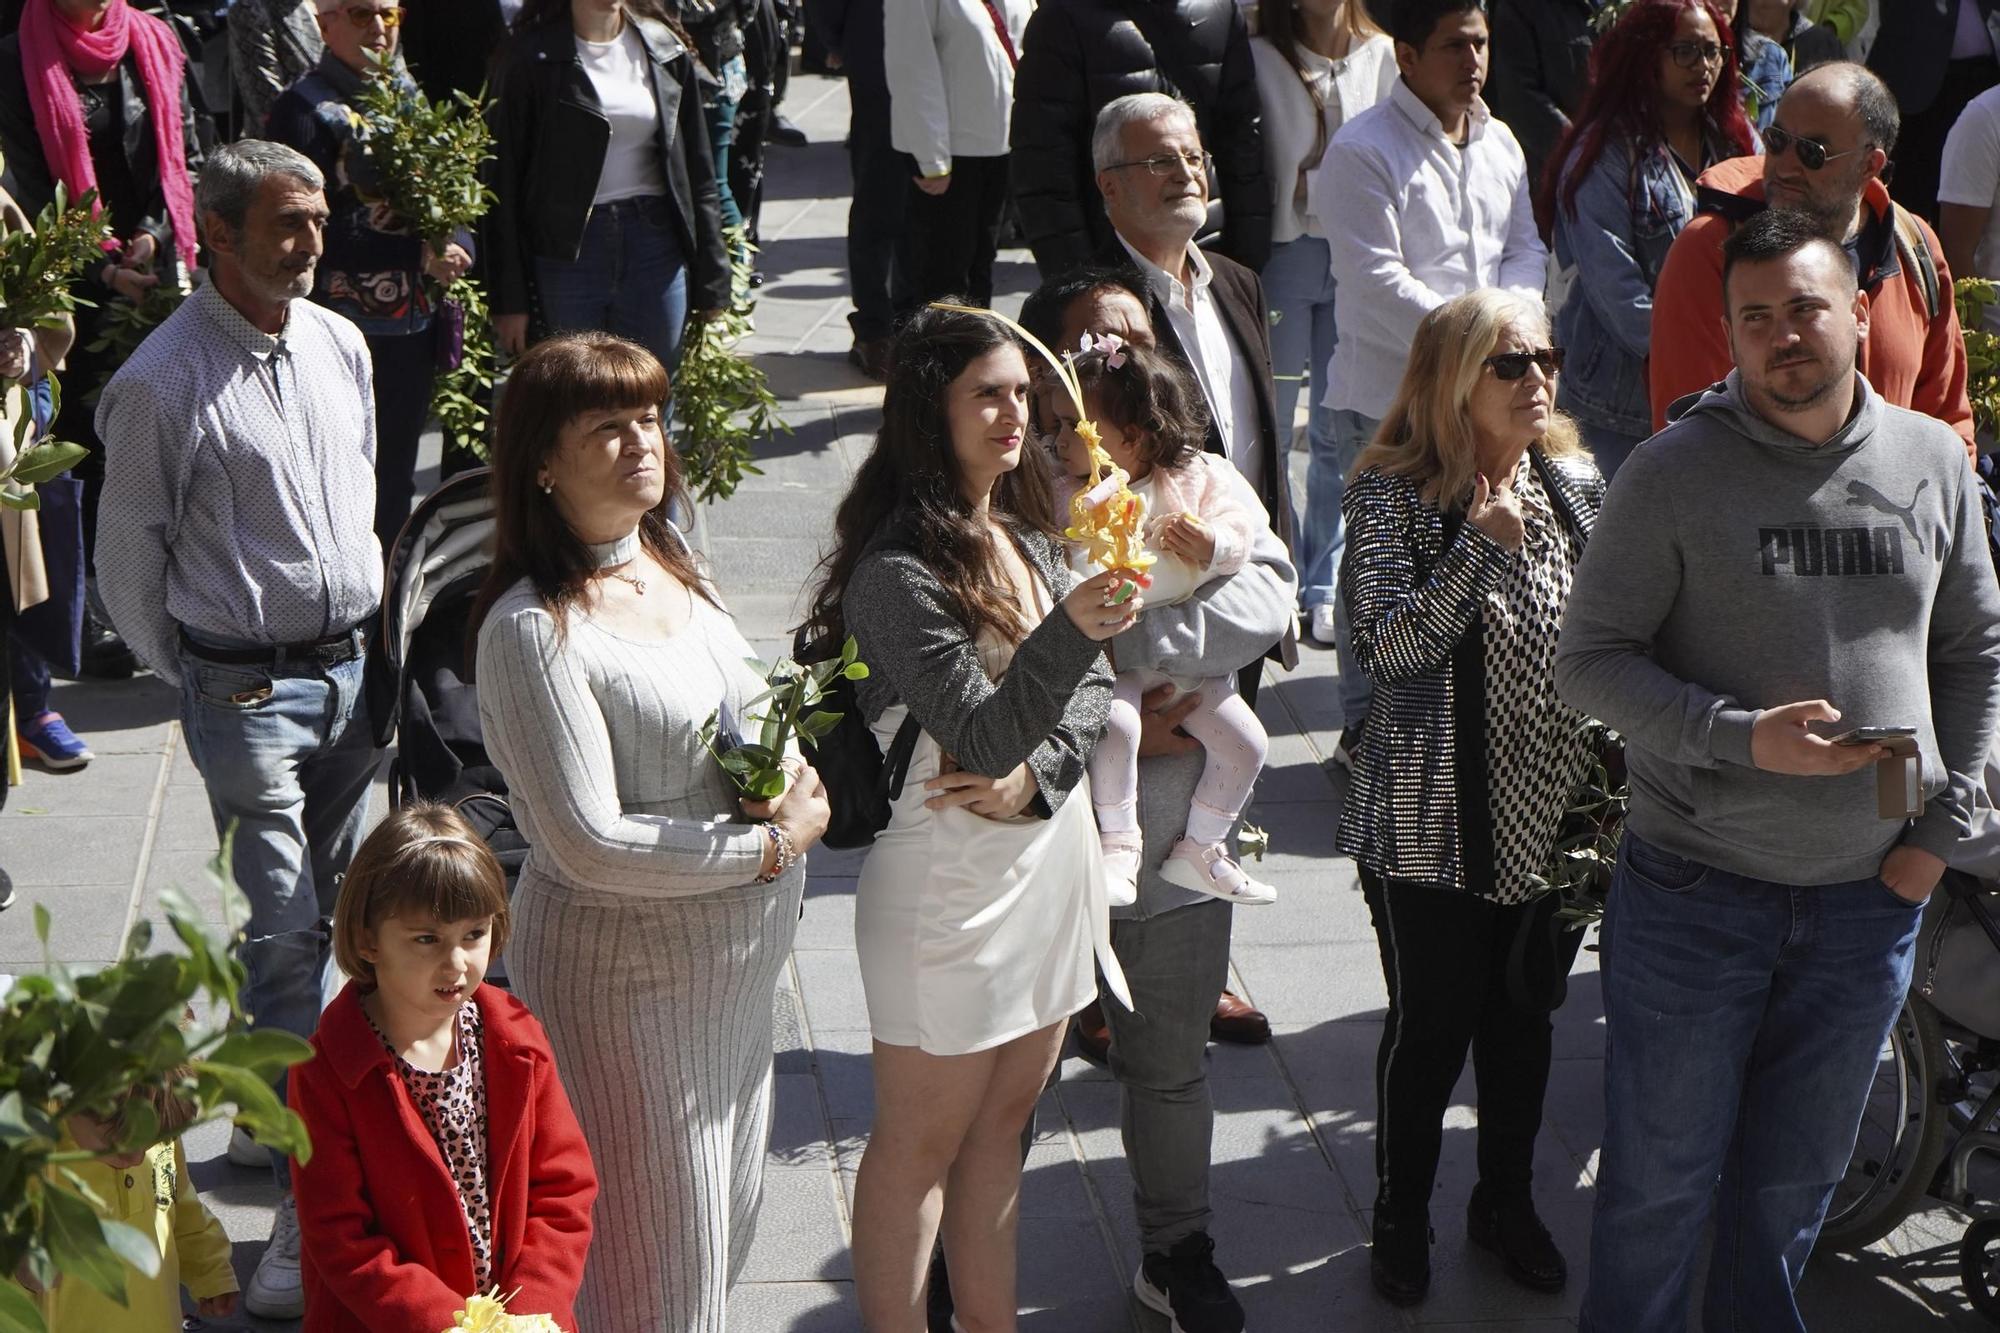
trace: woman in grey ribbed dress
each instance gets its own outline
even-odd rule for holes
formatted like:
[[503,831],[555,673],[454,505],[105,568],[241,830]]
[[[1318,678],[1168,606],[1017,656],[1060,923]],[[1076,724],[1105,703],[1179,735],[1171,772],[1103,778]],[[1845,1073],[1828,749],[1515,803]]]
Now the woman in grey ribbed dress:
[[516,817],[532,847],[518,884],[509,968],[516,989],[544,1022],[604,1184],[595,1213],[596,1236],[576,1308],[580,1328],[595,1333],[718,1333],[755,1225],[768,1132],[774,989],[795,931],[804,877],[800,856],[825,829],[828,809],[816,775],[799,763],[789,792],[773,804],[742,804],[697,734],[716,709],[736,719],[764,686],[743,660],[752,653],[665,519],[666,501],[681,488],[660,419],[667,375],[650,353],[606,334],[554,338],[531,351],[512,371],[495,444],[496,557],[479,631],[477,676],[484,741],[509,782]]

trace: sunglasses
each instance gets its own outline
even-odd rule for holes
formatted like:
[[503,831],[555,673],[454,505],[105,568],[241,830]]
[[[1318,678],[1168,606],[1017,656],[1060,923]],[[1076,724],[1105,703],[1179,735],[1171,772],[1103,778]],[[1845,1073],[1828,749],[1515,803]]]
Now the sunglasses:
[[1781,158],[1788,149],[1793,150],[1801,164],[1808,170],[1817,171],[1823,168],[1827,162],[1863,151],[1871,145],[1865,145],[1839,153],[1828,153],[1826,146],[1814,140],[1793,135],[1774,124],[1762,133],[1767,155]]
[[395,30],[403,23],[404,13],[400,7],[381,9],[371,9],[355,6],[345,8],[342,12],[350,24],[357,29],[365,29],[378,19],[386,29]]
[[1691,70],[1700,65],[1722,65],[1724,56],[1723,48],[1715,42],[1689,40],[1670,44],[1665,48],[1679,68]]
[[1497,379],[1509,382],[1523,380],[1532,364],[1540,366],[1546,375],[1552,378],[1562,369],[1566,350],[1557,346],[1530,352],[1510,352],[1486,357],[1482,364],[1493,369]]

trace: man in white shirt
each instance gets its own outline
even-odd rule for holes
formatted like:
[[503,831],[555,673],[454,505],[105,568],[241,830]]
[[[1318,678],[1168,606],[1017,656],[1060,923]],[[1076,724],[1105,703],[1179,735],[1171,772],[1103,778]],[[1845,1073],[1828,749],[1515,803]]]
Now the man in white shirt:
[[[1945,140],[1938,193],[1939,217],[1937,229],[1946,265],[1953,275],[2000,279],[2000,182],[2000,88],[1992,88],[1967,104]],[[2000,331],[2000,303],[1988,306],[1982,323],[1989,331]]]
[[[1387,99],[1343,125],[1308,181],[1309,204],[1327,234],[1333,275],[1340,293],[1340,342],[1332,361],[1326,405],[1335,410],[1334,429],[1343,474],[1375,432],[1402,380],[1410,342],[1422,317],[1449,299],[1485,287],[1504,287],[1541,302],[1547,257],[1534,220],[1523,152],[1508,127],[1493,118],[1480,96],[1488,67],[1488,29],[1483,0],[1403,0],[1389,22],[1401,77]],[[1352,657],[1343,600],[1336,627],[1344,731],[1337,756],[1345,764],[1357,739],[1373,689]]]

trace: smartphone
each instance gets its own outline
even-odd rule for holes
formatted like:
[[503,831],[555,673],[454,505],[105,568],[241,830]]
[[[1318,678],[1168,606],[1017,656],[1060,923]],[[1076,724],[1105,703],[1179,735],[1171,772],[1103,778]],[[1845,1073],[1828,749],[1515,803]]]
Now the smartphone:
[[1835,745],[1852,746],[1875,744],[1891,740],[1916,736],[1916,728],[1909,726],[1879,726],[1875,727],[1859,727],[1830,738],[1830,743]]

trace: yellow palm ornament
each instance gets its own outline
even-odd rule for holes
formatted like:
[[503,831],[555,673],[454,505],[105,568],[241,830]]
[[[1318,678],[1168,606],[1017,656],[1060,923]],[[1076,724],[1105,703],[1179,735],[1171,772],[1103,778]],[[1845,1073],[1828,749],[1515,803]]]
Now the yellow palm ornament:
[[500,1297],[496,1286],[492,1293],[474,1296],[468,1301],[466,1309],[454,1315],[454,1324],[441,1333],[562,1333],[560,1327],[550,1315],[519,1315],[508,1313],[505,1307],[510,1297]]
[[1139,583],[1126,582],[1113,599],[1114,604],[1126,601],[1146,580],[1143,572],[1157,561],[1145,548],[1142,539],[1145,516],[1145,501],[1129,488],[1129,475],[1104,450],[1097,427],[1089,420],[1081,389],[1068,357],[1060,357],[1017,322],[992,310],[935,301],[932,308],[993,317],[1008,326],[1049,364],[1077,410],[1078,420],[1074,430],[1087,449],[1090,466],[1089,480],[1071,500],[1071,523],[1063,535],[1083,546],[1089,560],[1102,570],[1125,570],[1138,577]]

